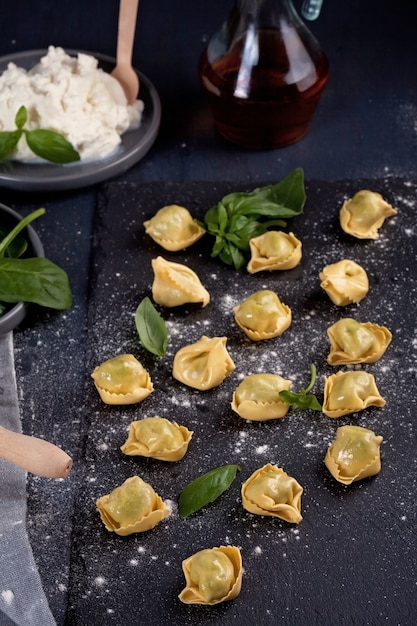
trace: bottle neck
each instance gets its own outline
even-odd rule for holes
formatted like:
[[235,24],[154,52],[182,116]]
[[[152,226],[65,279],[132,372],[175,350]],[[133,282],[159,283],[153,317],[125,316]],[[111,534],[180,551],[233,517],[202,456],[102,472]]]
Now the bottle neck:
[[235,0],[234,9],[236,11],[242,16],[249,15],[253,16],[257,21],[262,21],[267,20],[269,23],[281,20],[287,18],[288,20],[299,19],[299,17],[293,5],[291,0]]

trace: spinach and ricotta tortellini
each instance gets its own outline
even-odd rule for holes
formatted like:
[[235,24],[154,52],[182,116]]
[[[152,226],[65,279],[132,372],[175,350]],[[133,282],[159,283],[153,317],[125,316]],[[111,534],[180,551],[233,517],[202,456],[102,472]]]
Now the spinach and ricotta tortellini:
[[280,300],[276,293],[270,290],[261,290],[250,295],[240,304],[233,308],[236,322],[239,326],[252,341],[259,341],[276,337],[280,335],[290,326],[292,319],[291,309]]
[[359,480],[378,474],[381,468],[380,450],[380,446],[383,440],[382,436],[377,435],[371,430],[358,426],[352,425],[348,425],[337,428],[336,437],[332,444],[328,448],[325,458],[325,464],[332,475],[337,481],[347,485]]
[[381,396],[377,388],[374,376],[368,372],[364,371],[350,371],[344,372],[340,371],[325,379],[323,411],[328,417],[335,418],[363,410],[370,406],[383,407],[386,403],[385,399]]
[[384,200],[381,194],[367,190],[360,190],[352,198],[345,201],[340,211],[340,225],[345,232],[359,239],[376,239],[379,235],[378,230],[383,224],[386,218],[397,214],[397,210]]
[[294,268],[300,263],[302,255],[302,245],[292,232],[288,234],[281,231],[275,231],[271,230],[250,240],[249,242],[251,257],[247,267],[247,271],[252,274],[257,272],[264,271],[286,270]]
[[261,374],[254,374],[246,376],[234,391],[231,406],[232,409],[242,418],[254,421],[265,421],[284,417],[287,413],[289,409],[289,405],[280,399],[279,392],[283,390],[287,390],[291,387],[292,382],[277,374],[267,373]]
[[145,231],[155,242],[168,251],[178,251],[186,248],[190,246],[200,239],[206,232],[192,217],[189,211],[184,207],[175,204],[163,207],[150,219],[144,222]]
[[154,416],[131,422],[128,437],[126,441],[121,447],[121,451],[128,456],[140,456],[152,458],[165,461],[177,461],[183,458],[188,448],[193,432],[186,428],[159,416]]
[[186,304],[201,304],[204,308],[210,301],[210,293],[205,289],[196,273],[185,265],[168,261],[160,256],[152,260],[152,266],[154,274],[154,278],[152,286],[152,295],[155,302],[166,307],[177,307]]
[[175,379],[190,387],[204,391],[220,385],[231,372],[235,369],[235,365],[227,350],[226,345],[227,337],[216,337],[210,338],[206,336],[202,336],[200,340],[182,348],[175,354],[172,373]]
[[291,523],[298,523],[302,520],[301,509],[301,498],[303,491],[302,486],[292,477],[287,474],[283,469],[271,464],[266,464],[254,472],[242,486],[241,490],[243,507],[250,512],[259,515],[277,517]]
[[180,592],[179,599],[186,604],[192,604],[213,605],[236,598],[241,590],[243,568],[241,554],[239,548],[234,546],[221,546],[205,549],[197,552],[182,562],[182,567],[186,582],[185,588]]
[[333,365],[348,364],[371,363],[375,362],[381,358],[385,352],[392,339],[392,333],[385,327],[369,322],[361,323],[351,318],[343,318],[328,328],[327,331],[331,346],[329,354],[327,359],[329,364]]
[[344,259],[340,261],[326,266],[319,275],[321,281],[320,285],[334,304],[338,306],[346,306],[353,303],[358,303],[367,295],[369,288],[369,281],[366,271],[357,263],[348,259]]
[[138,360],[132,354],[123,354],[105,361],[94,369],[91,375],[101,398],[105,403],[115,405],[134,404],[140,402],[148,396],[153,390],[153,384],[149,374]]
[[101,518],[107,530],[123,536],[146,531],[154,528],[157,524],[170,515],[170,510],[155,491],[152,486],[144,481],[138,476],[130,477],[121,485],[108,494],[101,497],[97,500],[96,505]]

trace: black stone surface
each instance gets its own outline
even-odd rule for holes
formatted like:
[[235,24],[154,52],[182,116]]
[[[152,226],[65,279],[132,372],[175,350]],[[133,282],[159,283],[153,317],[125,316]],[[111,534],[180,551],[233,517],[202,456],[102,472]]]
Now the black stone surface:
[[[143,222],[165,204],[183,204],[198,218],[227,192],[250,190],[246,183],[111,183],[101,188],[93,227],[92,258],[88,294],[81,291],[82,279],[75,276],[74,309],[68,313],[34,318],[15,337],[17,368],[24,427],[64,445],[76,460],[70,478],[63,482],[29,478],[29,533],[45,589],[58,622],[77,626],[105,624],[266,624],[412,624],[415,615],[416,431],[416,356],[414,304],[416,300],[416,182],[405,179],[387,178],[382,180],[308,181],[306,210],[287,226],[304,242],[301,266],[288,272],[250,275],[244,270],[236,272],[210,257],[211,241],[207,236],[193,247],[178,253],[167,253],[144,234]],[[311,362],[318,368],[317,395],[322,398],[323,378],[337,370],[327,365],[328,341],[325,329],[338,318],[349,316],[386,325],[393,332],[393,341],[382,360],[364,368],[373,373],[387,405],[334,420],[315,412],[290,411],[284,419],[261,423],[243,421],[229,408],[233,390],[245,374],[274,371],[293,380],[294,390],[307,384]],[[207,308],[160,309],[169,326],[170,340],[166,357],[153,357],[140,346],[134,323],[134,310],[144,296],[151,296],[151,258],[161,255],[194,268],[212,297]],[[184,584],[180,561],[199,549],[230,543],[241,547],[244,569],[242,592],[236,600],[213,607],[185,606],[177,598]],[[106,531],[95,508],[95,501],[136,473],[151,484],[164,500],[171,501],[172,515],[151,531],[123,538]],[[302,523],[295,525],[247,513],[241,506],[240,485],[257,468],[269,462],[275,463],[303,484]],[[333,479],[322,462],[338,426],[350,423],[364,426],[383,436],[381,474],[345,488]],[[204,335],[228,337],[227,347],[237,369],[217,388],[203,393],[190,389],[171,378],[172,359],[177,349]],[[173,464],[121,454],[130,421],[153,415],[165,416],[195,431],[185,458]],[[132,352],[149,371],[156,390],[140,404],[127,407],[106,406],[100,399],[89,374],[99,362],[123,352]],[[292,310],[293,324],[281,337],[253,345],[235,324],[231,308],[246,296],[261,288],[273,289]],[[342,201],[364,187],[379,192],[398,209],[398,215],[386,221],[377,241],[359,241],[342,233],[337,217]],[[335,307],[320,288],[318,274],[324,265],[348,257],[363,265],[369,276],[370,292],[360,304],[344,308]],[[242,468],[231,488],[219,500],[183,521],[178,515],[177,502],[181,488],[198,475],[224,463],[238,463]],[[88,297],[88,319],[80,315],[87,304]]]

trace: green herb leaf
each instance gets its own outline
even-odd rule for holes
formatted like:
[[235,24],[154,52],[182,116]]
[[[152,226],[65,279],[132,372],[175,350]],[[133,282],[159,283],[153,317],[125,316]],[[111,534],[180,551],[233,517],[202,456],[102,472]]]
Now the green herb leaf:
[[21,106],[18,110],[15,117],[15,123],[16,127],[20,130],[23,128],[27,121],[28,117],[27,110],[25,106]]
[[10,244],[14,241],[21,231],[30,223],[45,213],[45,208],[39,208],[20,220],[16,225],[0,242],[0,258],[6,256],[6,252],[9,248]]
[[80,156],[69,141],[59,133],[46,129],[38,129],[30,130],[24,128],[28,118],[27,110],[25,106],[21,106],[16,114],[15,119],[16,131],[0,131],[0,161],[5,159],[14,152],[23,133],[25,134],[27,143],[32,152],[38,156],[48,161],[59,164],[63,164],[78,161],[80,160]]
[[234,480],[238,471],[240,471],[240,466],[232,464],[222,466],[218,467],[199,477],[187,485],[180,494],[179,499],[179,508],[180,516],[184,518],[204,507],[206,505],[214,501],[224,492],[228,489]]
[[[72,302],[72,294],[67,275],[65,271],[47,259],[41,257],[27,258],[11,258],[11,254],[15,251],[16,257],[20,255],[22,245],[17,239],[22,230],[31,222],[45,213],[45,208],[39,208],[20,220],[16,225],[0,242],[0,299],[3,303],[32,302],[47,307],[57,309],[65,309],[70,307]],[[6,308],[3,304],[0,308],[0,315],[4,314]]]
[[78,161],[80,160],[80,155],[73,147],[71,143],[64,137],[56,132],[44,129],[36,129],[34,130],[24,130],[28,146],[36,155],[48,161],[58,164],[63,164]]
[[54,309],[65,309],[70,307],[72,302],[72,295],[67,275],[65,271],[47,259],[40,257],[18,259],[0,258],[0,300],[4,302],[31,302]]
[[204,217],[203,227],[216,238],[212,251],[212,257],[219,256],[224,263],[231,265],[238,269],[246,263],[250,239],[264,233],[272,226],[286,226],[285,220],[300,214],[303,210],[306,198],[304,186],[304,174],[302,168],[297,168],[279,183],[258,188],[248,193],[241,192],[228,194],[216,205],[207,211]]
[[4,131],[0,132],[0,160],[3,160],[16,149],[18,143],[23,131],[17,130],[15,131]]
[[145,349],[158,356],[162,356],[166,353],[168,338],[168,331],[165,323],[163,319],[157,311],[148,297],[145,297],[136,309],[135,318],[135,323],[140,341]]
[[306,388],[302,388],[300,392],[298,393],[287,390],[283,390],[279,392],[280,398],[294,409],[308,409],[322,411],[322,406],[317,399],[316,396],[310,393],[314,386],[316,378],[316,368],[314,364],[311,364],[310,371],[311,375],[309,384]]
[[[14,258],[18,258],[23,255],[26,250],[28,246],[27,240],[21,235],[18,235],[10,244],[5,250],[4,255],[5,257]],[[5,238],[9,233],[0,227],[0,241]]]

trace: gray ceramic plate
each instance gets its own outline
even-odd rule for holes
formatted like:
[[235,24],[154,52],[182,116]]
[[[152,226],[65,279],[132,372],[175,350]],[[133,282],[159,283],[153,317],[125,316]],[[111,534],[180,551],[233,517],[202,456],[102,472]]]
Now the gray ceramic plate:
[[[27,311],[27,304],[20,302],[11,307],[4,315],[0,316],[0,335],[6,334],[20,324],[26,315]],[[43,246],[36,232],[32,226],[28,225],[22,232],[26,237],[29,244],[28,250],[29,256],[35,255],[41,257],[45,256]],[[0,203],[0,227],[10,231],[22,217],[20,214],[5,205]]]
[[[118,151],[105,159],[86,162],[81,162],[65,165],[57,165],[50,163],[25,163],[14,161],[0,162],[0,186],[21,191],[55,191],[81,188],[98,183],[122,174],[143,158],[153,144],[157,136],[160,124],[161,110],[160,100],[157,92],[153,85],[146,77],[137,71],[140,81],[140,89],[139,98],[143,100],[145,106],[140,127],[126,132],[122,137],[122,142]],[[46,54],[47,50],[33,50],[0,57],[0,74],[6,69],[8,64],[12,62],[28,70],[39,62],[40,58]],[[94,52],[86,52],[98,58],[100,67],[107,71],[111,71],[116,63],[114,58]],[[67,54],[76,55],[78,50],[66,50]]]

